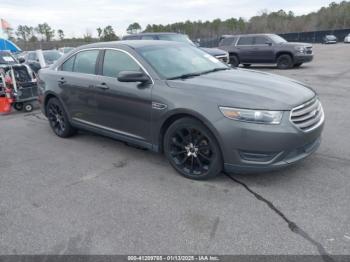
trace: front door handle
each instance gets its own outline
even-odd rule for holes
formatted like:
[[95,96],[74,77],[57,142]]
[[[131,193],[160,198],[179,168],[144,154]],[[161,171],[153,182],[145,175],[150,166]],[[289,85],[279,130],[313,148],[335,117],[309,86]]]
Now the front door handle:
[[95,86],[96,88],[105,89],[103,90],[109,89],[108,85],[105,83],[101,83],[101,84]]
[[60,85],[61,83],[61,85],[66,83],[66,81],[63,77],[57,81]]

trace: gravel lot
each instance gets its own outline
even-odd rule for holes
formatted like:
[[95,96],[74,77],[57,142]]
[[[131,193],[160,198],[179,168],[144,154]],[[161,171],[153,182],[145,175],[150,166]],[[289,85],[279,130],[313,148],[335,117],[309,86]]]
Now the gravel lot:
[[223,175],[214,180],[202,182],[188,180],[180,176],[172,169],[163,156],[127,146],[120,142],[83,132],[69,139],[60,139],[52,133],[44,116],[37,110],[30,114],[16,113],[0,117],[0,254],[317,254],[350,254],[350,116],[350,45],[339,44],[330,46],[314,45],[315,60],[297,69],[283,71],[261,66],[253,68],[294,78],[310,84],[319,93],[326,115],[326,125],[320,149],[307,160],[282,171],[256,175]]

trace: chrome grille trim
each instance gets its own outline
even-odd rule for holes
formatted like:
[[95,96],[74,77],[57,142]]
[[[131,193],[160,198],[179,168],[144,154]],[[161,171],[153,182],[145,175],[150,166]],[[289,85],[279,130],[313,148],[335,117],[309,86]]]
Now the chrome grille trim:
[[324,121],[324,114],[323,109],[321,103],[318,98],[314,98],[306,103],[292,109],[290,115],[290,119],[291,123],[299,129],[305,132],[309,132],[315,129],[321,125]]
[[313,52],[312,47],[306,47],[306,53],[308,54],[312,54]]

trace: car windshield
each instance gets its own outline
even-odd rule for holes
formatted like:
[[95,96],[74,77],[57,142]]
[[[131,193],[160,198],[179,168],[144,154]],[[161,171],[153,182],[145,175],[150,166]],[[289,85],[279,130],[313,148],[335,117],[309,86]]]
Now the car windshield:
[[15,64],[17,63],[16,58],[9,53],[7,52],[0,52],[0,64]]
[[160,34],[162,35],[158,35],[159,40],[172,41],[181,42],[193,45],[195,45],[188,37],[187,35],[177,34]]
[[269,35],[269,36],[274,43],[278,44],[282,43],[286,43],[287,41],[283,38],[277,35]]
[[66,48],[62,48],[62,52],[65,53],[67,53],[74,49],[74,47],[64,47]]
[[188,45],[171,45],[167,46],[149,46],[138,48],[138,51],[141,55],[153,68],[162,78],[167,79],[184,78],[202,74],[220,70],[226,70],[230,68],[212,56],[195,47]]
[[44,58],[46,62],[52,62],[58,60],[62,55],[63,54],[57,51],[44,51],[43,54]]

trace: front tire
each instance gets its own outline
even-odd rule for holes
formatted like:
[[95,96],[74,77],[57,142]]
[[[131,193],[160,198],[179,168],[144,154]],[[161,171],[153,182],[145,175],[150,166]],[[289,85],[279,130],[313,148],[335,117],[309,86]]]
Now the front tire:
[[48,102],[46,108],[47,116],[51,127],[54,133],[58,136],[62,138],[66,138],[71,136],[75,134],[77,130],[74,127],[73,128],[69,122],[68,117],[60,101],[56,98],[51,98]]
[[223,162],[219,146],[215,138],[212,134],[209,129],[204,126],[199,120],[187,117],[186,118],[182,118],[174,122],[167,130],[164,137],[164,152],[171,165],[183,176],[191,179],[202,180],[217,176],[222,170]]
[[293,60],[291,56],[287,54],[284,54],[280,55],[277,59],[277,67],[280,69],[288,69],[292,67],[293,65]]
[[229,61],[231,65],[231,67],[238,67],[240,63],[239,59],[237,55],[230,55]]

